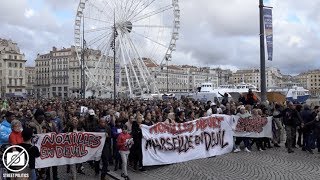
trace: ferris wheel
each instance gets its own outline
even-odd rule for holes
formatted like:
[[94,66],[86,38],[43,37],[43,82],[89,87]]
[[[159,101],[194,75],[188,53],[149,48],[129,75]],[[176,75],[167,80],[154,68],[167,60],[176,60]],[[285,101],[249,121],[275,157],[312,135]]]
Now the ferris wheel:
[[80,0],[75,21],[75,45],[79,61],[81,60],[81,55],[84,49],[99,51],[99,56],[86,59],[84,65],[85,69],[85,73],[88,79],[86,83],[86,91],[93,90],[101,90],[105,92],[113,92],[113,75],[116,75],[116,83],[118,91],[125,92],[132,97],[136,95],[141,95],[145,93],[159,93],[156,78],[152,72],[159,71],[164,64],[172,59],[172,53],[176,48],[176,42],[179,38],[180,18],[180,13],[178,0]]

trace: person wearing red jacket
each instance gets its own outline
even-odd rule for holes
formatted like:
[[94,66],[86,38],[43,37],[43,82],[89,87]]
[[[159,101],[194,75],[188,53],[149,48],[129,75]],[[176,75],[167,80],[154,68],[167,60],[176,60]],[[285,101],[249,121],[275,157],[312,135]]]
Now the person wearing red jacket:
[[22,130],[22,125],[20,121],[18,120],[13,120],[12,123],[11,121],[12,131],[10,135],[9,136],[9,143],[12,145],[16,145],[22,143],[23,143]]
[[120,134],[117,139],[117,145],[121,156],[122,162],[122,172],[121,176],[124,177],[125,180],[129,180],[128,174],[127,171],[127,167],[129,152],[130,152],[129,150],[133,144],[133,140],[131,136],[128,132],[128,129],[126,125],[125,124],[122,128],[122,132]]

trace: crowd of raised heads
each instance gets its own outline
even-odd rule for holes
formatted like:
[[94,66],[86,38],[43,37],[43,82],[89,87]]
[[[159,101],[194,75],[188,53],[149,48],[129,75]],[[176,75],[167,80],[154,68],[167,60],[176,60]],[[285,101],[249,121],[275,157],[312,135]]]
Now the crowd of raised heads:
[[[13,145],[18,144],[28,144],[32,146],[30,139],[32,134],[37,134],[53,132],[58,133],[63,133],[80,131],[91,132],[105,132],[107,136],[102,155],[102,161],[92,161],[88,162],[98,176],[104,179],[111,165],[114,165],[114,171],[121,169],[122,175],[125,179],[129,179],[127,169],[127,165],[132,166],[134,170],[144,171],[141,145],[142,133],[140,127],[141,124],[151,126],[159,122],[172,123],[183,123],[214,114],[237,115],[244,118],[249,117],[273,117],[272,126],[273,138],[235,138],[235,143],[234,152],[238,152],[242,149],[247,152],[256,151],[262,151],[272,147],[280,147],[282,139],[286,141],[285,145],[289,153],[293,152],[295,147],[299,146],[305,151],[312,153],[314,148],[320,148],[320,139],[319,106],[311,107],[307,105],[295,105],[289,102],[283,104],[271,103],[261,104],[252,92],[239,97],[238,101],[229,100],[227,94],[219,101],[207,101],[205,102],[186,98],[179,100],[174,99],[162,100],[117,100],[115,103],[111,100],[85,99],[87,100],[75,99],[64,100],[54,99],[51,100],[47,99],[39,100],[35,99],[13,100],[14,99],[2,101],[0,132],[0,145],[9,144]],[[51,172],[54,179],[58,179],[58,167],[54,167],[42,169],[35,169],[34,159],[29,162],[30,171],[32,179],[48,179]],[[77,178],[77,174],[85,174],[83,163],[82,164],[68,165],[66,169],[67,173],[72,173],[73,180]],[[39,151],[34,145],[30,158],[36,158],[40,156]],[[132,139],[133,143],[129,146],[125,143],[128,139]],[[89,109],[85,112],[81,112],[82,107],[86,107]],[[244,142],[244,148],[241,148],[241,142]]]

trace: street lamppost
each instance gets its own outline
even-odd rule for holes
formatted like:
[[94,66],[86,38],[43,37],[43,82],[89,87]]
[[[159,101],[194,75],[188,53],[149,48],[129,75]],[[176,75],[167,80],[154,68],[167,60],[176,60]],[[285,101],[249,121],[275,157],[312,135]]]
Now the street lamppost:
[[261,102],[265,103],[267,99],[266,92],[266,81],[265,64],[265,50],[264,33],[264,12],[263,14],[264,7],[263,0],[259,0],[259,5],[260,23],[260,79],[261,77],[260,84],[261,98]]
[[82,45],[81,60],[81,68],[80,66],[81,70],[80,68],[81,74],[81,98],[84,99],[85,99],[85,73],[84,66],[85,50],[86,42],[84,38],[85,37],[84,34],[84,16],[83,18],[83,41]]
[[169,75],[168,77],[169,71],[169,62],[167,59],[167,64],[166,75],[167,83],[166,81],[167,85],[167,94],[169,94]]
[[114,73],[114,84],[113,82],[114,88],[113,99],[114,107],[115,109],[116,103],[116,52],[115,48],[116,44],[115,40],[116,42],[116,37],[117,33],[116,30],[115,15],[115,10],[114,13],[114,25],[113,29],[114,27],[113,32],[114,30],[113,35],[113,45],[112,43],[113,49],[113,54],[114,58],[113,56]]

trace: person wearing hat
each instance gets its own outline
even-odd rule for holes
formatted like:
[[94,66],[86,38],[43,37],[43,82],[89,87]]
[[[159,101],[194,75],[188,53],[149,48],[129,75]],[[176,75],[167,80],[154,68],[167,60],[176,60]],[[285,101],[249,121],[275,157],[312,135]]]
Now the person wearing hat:
[[217,104],[215,102],[211,102],[210,105],[210,106],[207,110],[206,114],[207,116],[211,116],[212,114],[216,114],[217,112]]
[[96,129],[98,125],[98,117],[96,115],[94,110],[93,109],[89,109],[88,111],[88,115],[85,121],[85,128],[86,132],[95,132]]
[[5,118],[1,124],[0,125],[0,145],[4,144],[8,144],[9,142],[9,135],[10,135],[12,131],[11,127],[11,123],[15,118],[15,117],[14,113],[13,113],[9,111],[7,111],[5,117]]

